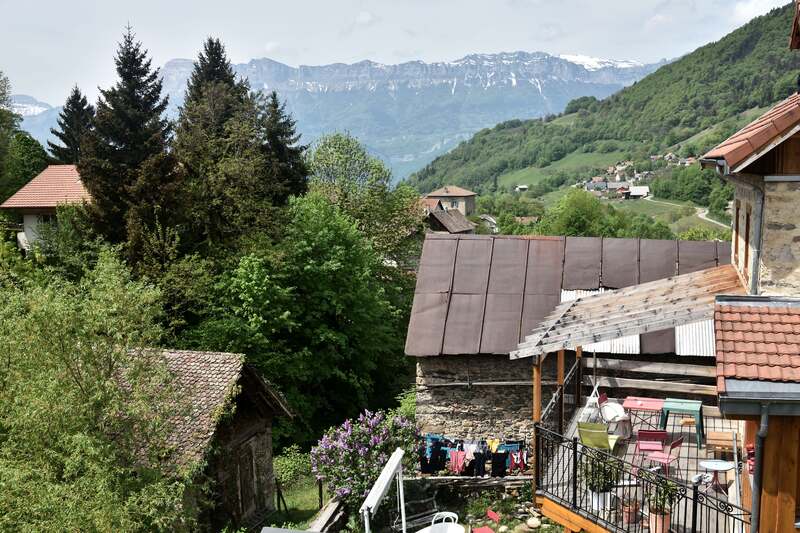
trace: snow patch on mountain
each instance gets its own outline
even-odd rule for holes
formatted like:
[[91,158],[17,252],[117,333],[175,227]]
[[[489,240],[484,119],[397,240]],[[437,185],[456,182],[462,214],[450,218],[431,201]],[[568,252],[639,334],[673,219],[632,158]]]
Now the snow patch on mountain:
[[562,54],[557,57],[582,66],[588,70],[593,71],[599,70],[605,68],[617,68],[621,69],[643,67],[643,64],[635,61],[627,60],[616,60],[600,58],[583,55]]
[[18,94],[10,96],[11,104],[11,111],[23,117],[30,117],[35,116],[49,110],[53,107],[46,103],[37,100],[31,96]]

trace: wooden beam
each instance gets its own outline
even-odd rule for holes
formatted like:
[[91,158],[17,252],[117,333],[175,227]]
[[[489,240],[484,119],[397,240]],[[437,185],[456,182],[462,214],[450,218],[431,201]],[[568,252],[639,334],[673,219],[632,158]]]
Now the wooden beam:
[[590,520],[583,517],[544,496],[537,496],[535,502],[539,504],[542,514],[565,528],[565,530],[574,532],[583,531],[587,533],[608,533],[608,531]]
[[565,352],[563,349],[558,351],[557,356],[557,384],[561,386],[564,384],[565,366]]
[[541,421],[542,403],[542,395],[541,378],[542,374],[541,369],[541,362],[537,360],[532,366],[533,396],[533,422],[537,423]]
[[714,366],[708,366],[668,363],[661,363],[649,361],[625,360],[619,359],[599,358],[590,363],[593,368],[617,371],[622,371],[663,375],[690,376],[713,378],[716,376],[716,370]]
[[[674,392],[687,394],[711,396],[717,396],[717,390],[715,385],[701,385],[668,381],[664,381],[646,380],[601,376],[597,378],[597,384],[602,387],[632,389],[657,390],[664,392]],[[583,384],[591,386],[593,384],[587,379]]]

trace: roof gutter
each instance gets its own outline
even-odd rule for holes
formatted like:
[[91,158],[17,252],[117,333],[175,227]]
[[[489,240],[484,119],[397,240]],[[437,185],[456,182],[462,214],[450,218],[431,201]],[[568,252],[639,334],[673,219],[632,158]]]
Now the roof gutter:
[[751,533],[759,533],[760,511],[760,504],[762,488],[763,466],[763,460],[765,443],[768,432],[769,418],[769,403],[764,403],[761,407],[761,411],[760,428],[756,435],[755,458],[754,475],[751,510]]

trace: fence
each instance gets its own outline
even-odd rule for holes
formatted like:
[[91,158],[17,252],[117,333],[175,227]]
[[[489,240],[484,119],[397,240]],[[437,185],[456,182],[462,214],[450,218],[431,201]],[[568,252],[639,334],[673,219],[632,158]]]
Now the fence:
[[647,530],[651,533],[664,533],[671,531],[685,533],[748,533],[750,522],[750,512],[706,492],[699,482],[688,483],[666,477],[653,470],[635,465],[603,451],[581,446],[577,438],[569,439],[540,425],[536,425],[536,480],[537,492],[610,531],[635,533]]

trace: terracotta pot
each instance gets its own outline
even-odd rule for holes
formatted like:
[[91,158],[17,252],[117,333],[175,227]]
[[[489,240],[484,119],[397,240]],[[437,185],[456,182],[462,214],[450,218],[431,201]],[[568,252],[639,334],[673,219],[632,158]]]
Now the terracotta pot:
[[633,501],[633,502],[626,504],[621,505],[622,511],[622,520],[625,525],[631,524],[635,524],[638,520],[639,505],[638,501]]
[[670,513],[662,514],[656,513],[651,511],[649,515],[649,525],[650,533],[669,533],[670,521],[671,516]]

